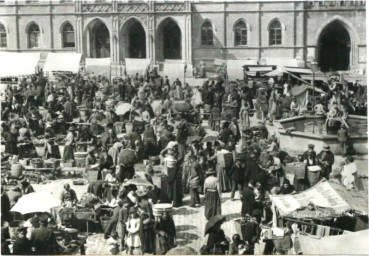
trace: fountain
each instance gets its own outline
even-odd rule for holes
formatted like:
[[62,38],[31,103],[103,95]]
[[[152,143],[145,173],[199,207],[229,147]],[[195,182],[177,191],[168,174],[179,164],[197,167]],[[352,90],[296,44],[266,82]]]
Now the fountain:
[[[329,145],[333,153],[337,155],[342,155],[342,150],[337,138],[337,129],[326,129],[326,118],[323,116],[312,116],[307,115],[303,116],[299,116],[281,120],[278,122],[281,126],[279,130],[280,149],[290,152],[301,153],[307,150],[309,144],[314,144],[318,152],[322,149],[324,145]],[[367,117],[363,116],[349,115],[345,122],[348,124],[349,142],[349,148],[352,147],[356,154],[367,154],[368,150],[367,123]]]

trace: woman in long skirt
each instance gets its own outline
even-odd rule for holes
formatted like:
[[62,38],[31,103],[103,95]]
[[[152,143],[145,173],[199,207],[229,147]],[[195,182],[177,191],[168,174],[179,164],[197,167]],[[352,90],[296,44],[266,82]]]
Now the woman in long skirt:
[[249,127],[250,125],[249,111],[250,109],[249,105],[246,101],[243,106],[241,108],[240,112],[240,116],[242,128]]
[[73,146],[74,138],[74,134],[75,128],[72,126],[71,126],[67,135],[65,145],[63,159],[64,161],[69,160],[74,160],[74,144]]
[[141,212],[142,228],[142,253],[148,253],[152,254],[154,250],[155,242],[155,236],[153,226],[154,228],[154,219],[152,207],[148,200],[148,190],[140,190],[136,192],[138,193],[137,194],[140,198],[139,208]]
[[163,214],[157,222],[155,222],[154,228],[156,236],[155,245],[155,254],[158,255],[163,255],[171,249],[176,246],[176,232],[175,225],[173,219],[169,216],[167,212],[164,212]]
[[208,220],[212,217],[216,215],[220,215],[221,213],[221,194],[219,182],[218,178],[215,177],[215,172],[211,167],[206,173],[207,177],[208,176],[205,180],[204,184],[205,202],[205,216]]
[[218,162],[216,167],[217,173],[217,177],[219,181],[221,191],[223,192],[227,192],[231,191],[231,181],[228,176],[227,173],[226,167],[224,167],[220,164]]

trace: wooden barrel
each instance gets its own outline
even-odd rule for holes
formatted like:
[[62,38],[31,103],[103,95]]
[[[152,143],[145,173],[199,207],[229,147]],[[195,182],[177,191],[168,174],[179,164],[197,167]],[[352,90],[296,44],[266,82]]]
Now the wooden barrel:
[[312,186],[313,186],[319,182],[320,174],[320,173],[321,170],[319,166],[309,166],[308,169],[308,179],[311,187]]
[[88,154],[87,152],[75,152],[74,154],[76,166],[79,167],[85,167],[86,163],[86,159]]

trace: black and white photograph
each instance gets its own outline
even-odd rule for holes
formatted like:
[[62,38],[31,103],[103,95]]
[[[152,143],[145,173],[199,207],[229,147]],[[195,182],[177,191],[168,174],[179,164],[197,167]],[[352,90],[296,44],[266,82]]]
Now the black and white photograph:
[[358,255],[369,255],[367,65],[367,2],[358,0],[326,1],[284,0],[0,0],[0,31],[1,163],[1,255]]

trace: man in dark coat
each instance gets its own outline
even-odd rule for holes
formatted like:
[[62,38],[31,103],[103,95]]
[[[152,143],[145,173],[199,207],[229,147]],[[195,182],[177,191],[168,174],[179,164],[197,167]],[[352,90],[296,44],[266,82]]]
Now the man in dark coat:
[[40,227],[36,228],[32,231],[31,237],[31,241],[36,248],[35,254],[38,255],[53,255],[57,253],[58,245],[54,232],[51,229],[47,228],[48,222],[48,216],[43,214],[40,218]]
[[119,213],[123,205],[123,201],[119,201],[118,203],[118,207],[114,208],[113,214],[109,221],[108,226],[106,229],[104,237],[105,237],[106,240],[110,235],[113,230],[115,230],[116,227],[118,222],[119,217]]
[[265,188],[267,180],[267,175],[265,171],[258,165],[255,154],[251,154],[249,159],[248,160],[245,170],[245,184],[249,183],[250,180],[254,180],[256,182],[260,182],[263,188],[264,187]]
[[255,182],[252,180],[250,180],[247,187],[243,190],[241,199],[242,203],[242,207],[241,214],[244,218],[247,215],[252,216],[254,208],[255,202],[254,188]]
[[237,158],[239,159],[236,159],[236,163],[231,167],[230,172],[232,184],[231,197],[232,202],[237,188],[241,197],[242,193],[244,178],[244,168],[245,167],[241,166],[241,158]]
[[13,244],[13,254],[16,255],[31,255],[33,254],[32,249],[32,244],[30,240],[26,237],[27,231],[27,227],[18,227],[17,230],[17,237],[14,243]]
[[329,145],[325,145],[323,150],[318,154],[316,160],[317,158],[318,163],[321,167],[322,171],[321,173],[321,177],[323,177],[328,180],[329,180],[329,176],[332,171],[332,167],[334,163],[334,154],[330,151],[330,147]]
[[308,154],[311,152],[313,158],[316,158],[316,152],[314,150],[315,145],[311,144],[308,145],[308,150],[303,153],[305,161],[307,158],[308,160]]

